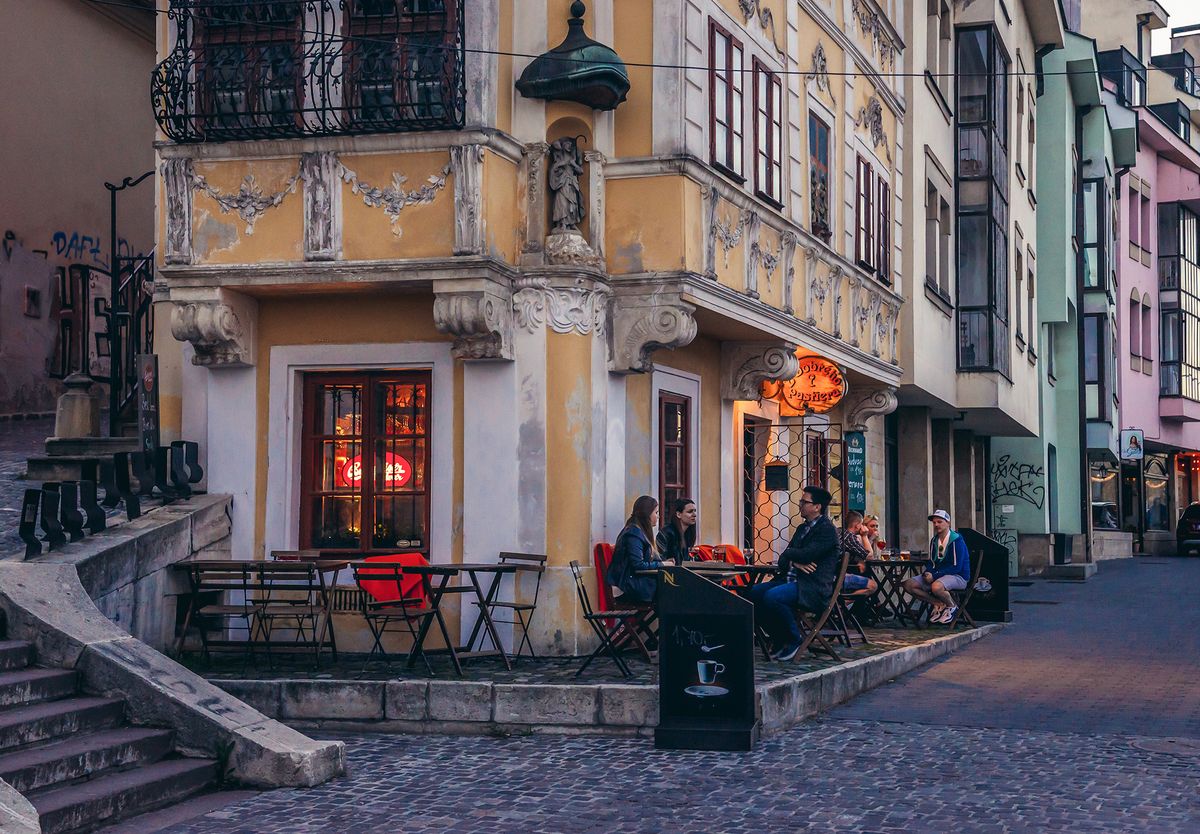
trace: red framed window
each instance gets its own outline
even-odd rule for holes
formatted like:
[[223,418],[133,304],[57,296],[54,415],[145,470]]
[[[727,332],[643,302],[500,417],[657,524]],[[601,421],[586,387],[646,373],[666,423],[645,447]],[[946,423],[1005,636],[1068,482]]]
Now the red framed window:
[[829,471],[829,444],[821,434],[811,433],[805,437],[806,475],[805,485],[812,485],[828,489]]
[[431,421],[430,408],[431,373],[427,371],[313,374],[305,376],[301,504],[301,547],[346,553],[392,552],[399,550],[428,553]]
[[878,246],[878,251],[875,262],[875,272],[877,277],[881,282],[890,285],[891,281],[890,270],[891,197],[888,182],[879,176],[878,181],[878,193],[877,210],[878,228],[876,237]]
[[675,500],[690,496],[690,487],[692,467],[691,456],[691,398],[661,392],[659,402],[659,485],[660,519],[666,517]]
[[715,21],[710,18],[709,41],[710,132],[710,151],[713,164],[739,180],[743,180],[743,81],[744,51],[741,43]]
[[855,216],[856,220],[855,259],[858,264],[873,272],[876,256],[876,252],[874,243],[876,222],[873,209],[874,199],[875,178],[870,163],[860,155],[857,159]]
[[753,97],[754,109],[755,189],[758,195],[778,205],[782,205],[782,169],[783,147],[782,114],[783,105],[782,86],[779,76],[768,69],[756,58],[753,62]]

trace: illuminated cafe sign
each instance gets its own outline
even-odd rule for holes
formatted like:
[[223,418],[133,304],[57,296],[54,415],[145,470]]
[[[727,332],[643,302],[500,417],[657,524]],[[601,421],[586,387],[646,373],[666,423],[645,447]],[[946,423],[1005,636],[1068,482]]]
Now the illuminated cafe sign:
[[[392,489],[404,487],[411,480],[412,470],[411,464],[404,458],[389,452],[385,456],[385,488]],[[360,487],[362,478],[362,456],[356,456],[347,460],[337,471],[337,487]]]
[[799,358],[799,371],[791,380],[763,382],[762,397],[779,402],[782,416],[800,416],[806,414],[827,412],[837,405],[845,396],[847,388],[845,377],[835,363],[821,356],[808,355]]

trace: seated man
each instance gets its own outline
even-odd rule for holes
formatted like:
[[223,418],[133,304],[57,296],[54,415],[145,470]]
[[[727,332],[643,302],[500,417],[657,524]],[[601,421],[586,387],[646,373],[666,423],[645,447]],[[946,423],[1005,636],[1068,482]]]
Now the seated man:
[[934,534],[930,541],[926,570],[920,575],[904,580],[903,587],[912,596],[933,606],[930,618],[931,623],[950,623],[957,611],[950,590],[965,590],[970,579],[970,559],[965,540],[950,527],[950,514],[945,510],[937,509],[928,517],[934,527]]
[[823,612],[834,592],[841,556],[837,531],[826,512],[832,496],[827,490],[815,486],[806,486],[800,502],[800,513],[805,521],[796,530],[788,546],[780,556],[778,574],[771,582],[754,586],[748,595],[754,604],[756,617],[770,636],[777,650],[773,658],[784,662],[794,658],[803,640],[793,613],[795,607],[810,612]]
[[851,510],[846,513],[841,543],[843,552],[849,552],[850,556],[841,591],[845,594],[859,594],[869,596],[877,590],[877,582],[866,573],[866,560],[871,556],[863,540],[863,514],[857,511]]

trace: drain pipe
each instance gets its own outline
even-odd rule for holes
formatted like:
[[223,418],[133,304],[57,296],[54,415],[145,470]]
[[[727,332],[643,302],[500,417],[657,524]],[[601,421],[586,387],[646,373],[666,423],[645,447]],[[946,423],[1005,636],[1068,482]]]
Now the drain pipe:
[[[1092,524],[1090,474],[1087,439],[1086,383],[1081,380],[1078,390],[1079,424],[1079,446],[1081,479],[1081,531],[1083,536],[1085,563],[1092,563]],[[1079,367],[1084,365],[1084,304],[1085,292],[1083,283],[1082,254],[1082,248],[1076,254],[1076,341]],[[1076,107],[1075,132],[1075,147],[1083,149],[1083,120],[1092,107]],[[1078,239],[1084,221],[1082,190],[1076,194],[1076,221],[1073,233]],[[1071,554],[1064,554],[1065,564]]]

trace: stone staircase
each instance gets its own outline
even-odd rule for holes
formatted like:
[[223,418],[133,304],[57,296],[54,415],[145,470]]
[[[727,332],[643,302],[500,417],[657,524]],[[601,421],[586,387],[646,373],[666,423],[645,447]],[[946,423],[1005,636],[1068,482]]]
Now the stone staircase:
[[219,774],[216,760],[184,758],[174,753],[174,733],[170,730],[133,726],[126,720],[126,701],[82,694],[76,671],[33,667],[34,649],[29,642],[0,639],[0,777],[32,802],[39,815],[44,834],[90,831],[110,823],[175,803],[215,786]]

